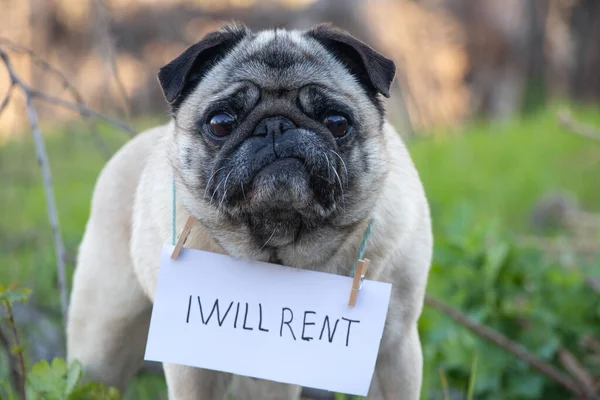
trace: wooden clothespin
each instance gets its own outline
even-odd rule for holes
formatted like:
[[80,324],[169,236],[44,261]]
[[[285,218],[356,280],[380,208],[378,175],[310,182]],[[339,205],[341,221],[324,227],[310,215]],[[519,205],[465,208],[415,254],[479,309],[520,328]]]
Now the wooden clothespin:
[[351,291],[348,305],[352,307],[355,306],[358,294],[361,289],[367,269],[368,269],[369,259],[360,259],[357,263],[357,265],[354,277]]
[[180,234],[172,254],[171,257],[173,260],[177,259],[190,233],[194,222],[196,218],[189,216]]

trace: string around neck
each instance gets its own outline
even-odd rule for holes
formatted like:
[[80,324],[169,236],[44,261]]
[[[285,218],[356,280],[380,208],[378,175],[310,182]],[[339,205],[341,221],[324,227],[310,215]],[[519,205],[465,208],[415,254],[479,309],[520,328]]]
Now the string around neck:
[[[363,238],[358,250],[350,275],[350,277],[354,277],[356,270],[357,265],[359,260],[363,258],[367,246],[368,240],[372,232],[372,227],[374,220],[371,218],[364,233]],[[172,201],[171,232],[171,236],[172,244],[174,247],[177,239],[176,236],[176,194],[175,175],[173,170],[172,179]]]
[[172,210],[171,233],[172,245],[175,246],[176,240],[176,197],[175,176],[174,172],[173,170],[172,177]]
[[350,274],[351,277],[354,277],[356,270],[357,265],[359,260],[363,258],[367,246],[368,240],[372,232],[372,226],[375,219],[371,218],[363,235],[363,238],[358,250],[357,255],[355,259],[353,267]]

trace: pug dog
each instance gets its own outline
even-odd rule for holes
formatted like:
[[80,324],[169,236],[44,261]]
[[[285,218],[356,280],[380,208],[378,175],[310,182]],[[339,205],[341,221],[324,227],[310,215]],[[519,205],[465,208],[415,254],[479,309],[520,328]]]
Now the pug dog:
[[[287,266],[349,276],[367,225],[372,221],[372,231],[364,256],[371,260],[366,279],[388,282],[394,286],[368,399],[418,400],[422,381],[422,351],[417,325],[422,309],[432,254],[432,236],[429,207],[420,178],[400,136],[387,121],[382,97],[388,97],[396,69],[393,62],[346,32],[326,24],[303,31],[276,29],[254,32],[241,25],[231,25],[205,36],[160,70],[157,77],[173,116],[167,124],[140,133],[116,153],[99,175],[93,195],[90,214],[80,248],[74,277],[67,331],[68,359],[81,361],[86,378],[124,389],[143,359],[162,246],[171,241],[172,185],[176,187],[176,224],[180,228],[191,215],[196,221],[186,247]],[[222,399],[231,389],[237,399],[299,399],[300,390],[297,386],[235,376],[225,373],[178,365],[163,364],[170,400]]]

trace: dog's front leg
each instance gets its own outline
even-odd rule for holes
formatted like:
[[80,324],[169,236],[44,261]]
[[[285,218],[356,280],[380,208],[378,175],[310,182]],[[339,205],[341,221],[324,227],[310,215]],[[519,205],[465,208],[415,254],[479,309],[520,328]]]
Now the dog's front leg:
[[223,400],[232,378],[231,374],[179,365],[163,363],[163,367],[168,388],[169,400]]
[[421,346],[416,323],[404,331],[403,336],[393,332],[384,336],[377,360],[375,374],[368,398],[370,400],[418,400],[420,396],[422,377],[423,360]]
[[[418,253],[401,252],[389,260],[387,266],[396,266],[390,269],[389,275],[382,277],[384,281],[389,281],[394,283],[382,339],[378,355],[375,374],[369,395],[369,400],[418,400],[420,396],[423,370],[423,359],[422,348],[418,331],[418,323],[423,307],[430,257],[430,251]],[[408,246],[414,250],[420,250],[426,241],[421,241],[417,244]]]

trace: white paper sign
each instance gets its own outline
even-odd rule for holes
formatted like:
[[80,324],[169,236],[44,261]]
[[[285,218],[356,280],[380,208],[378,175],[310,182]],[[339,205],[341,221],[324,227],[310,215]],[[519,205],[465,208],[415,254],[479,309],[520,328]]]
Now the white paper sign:
[[391,291],[391,284],[365,280],[355,307],[347,306],[353,279],[344,276],[296,269],[267,263],[241,261],[228,256],[185,248],[176,260],[171,260],[172,246],[164,246],[161,262],[145,356],[146,360],[186,365],[354,395],[366,396],[371,382],[386,317]]

